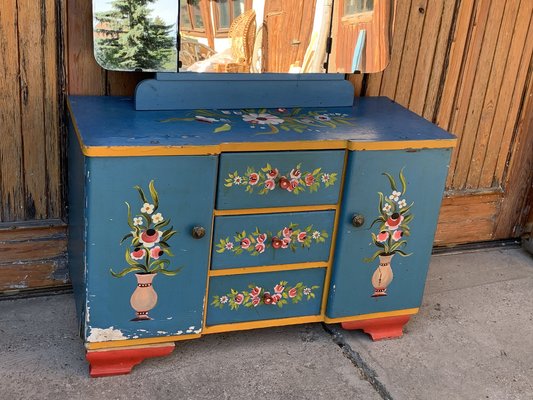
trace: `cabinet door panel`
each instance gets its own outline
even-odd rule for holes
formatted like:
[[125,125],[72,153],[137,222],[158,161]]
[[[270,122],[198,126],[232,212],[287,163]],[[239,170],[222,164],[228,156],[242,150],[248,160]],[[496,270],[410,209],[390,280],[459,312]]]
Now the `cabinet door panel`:
[[[415,151],[373,151],[353,152],[349,154],[332,278],[329,294],[327,313],[329,318],[333,318],[420,307],[429,260],[451,151],[447,148]],[[355,214],[365,217],[361,227],[354,227],[352,219]],[[380,260],[378,253],[393,254],[388,267],[386,259]]]
[[[89,172],[87,179],[87,272],[88,286],[86,336],[88,342],[198,333],[201,329],[203,318],[203,303],[206,287],[217,159],[213,156],[191,157],[88,158]],[[146,273],[141,277],[138,285],[136,272],[144,272],[142,267],[157,271],[151,287]],[[194,239],[191,234],[192,227],[200,225],[206,228],[206,235],[200,239]],[[113,276],[111,272],[120,273],[128,268],[132,270],[121,277]],[[148,315],[138,315],[135,311],[147,311]],[[171,271],[180,270],[175,276]],[[136,186],[143,190],[141,195]]]

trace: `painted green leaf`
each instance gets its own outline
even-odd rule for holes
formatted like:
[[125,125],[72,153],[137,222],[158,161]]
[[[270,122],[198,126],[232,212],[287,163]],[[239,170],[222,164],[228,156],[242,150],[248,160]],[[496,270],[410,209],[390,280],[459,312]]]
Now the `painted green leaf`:
[[214,129],[214,133],[216,133],[228,131],[232,129],[231,125],[230,125],[226,123]]
[[159,204],[159,199],[158,194],[155,188],[154,184],[154,180],[151,180],[149,184],[149,189],[154,205],[154,209],[157,209]]
[[131,272],[138,271],[143,271],[143,269],[138,267],[132,266],[127,268],[126,268],[121,271],[117,273],[115,273],[110,267],[110,271],[113,276],[117,278],[120,278],[126,275]]

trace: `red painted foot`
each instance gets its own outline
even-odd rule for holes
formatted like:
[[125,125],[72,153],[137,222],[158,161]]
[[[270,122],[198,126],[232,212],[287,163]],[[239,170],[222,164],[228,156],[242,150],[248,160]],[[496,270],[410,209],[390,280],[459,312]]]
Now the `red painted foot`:
[[173,351],[175,347],[174,343],[163,343],[165,344],[130,347],[106,350],[87,350],[86,358],[90,364],[90,377],[100,377],[126,374],[130,373],[133,367],[141,363],[144,359],[169,355]]
[[366,333],[370,335],[374,341],[385,339],[396,338],[403,336],[403,326],[410,320],[410,315],[405,315],[403,316],[399,316],[379,318],[357,321],[350,321],[341,323],[342,328],[348,330],[356,330],[361,329]]

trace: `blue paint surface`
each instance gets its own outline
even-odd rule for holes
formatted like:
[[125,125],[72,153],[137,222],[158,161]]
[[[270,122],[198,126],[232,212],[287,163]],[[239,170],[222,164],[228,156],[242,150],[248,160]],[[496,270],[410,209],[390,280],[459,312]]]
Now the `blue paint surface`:
[[[308,262],[328,261],[331,243],[335,211],[319,211],[312,212],[272,214],[216,217],[215,222],[212,256],[212,269],[219,269]],[[303,230],[311,225],[312,229],[305,235],[311,238],[313,233],[318,232],[319,236],[324,237],[324,242],[311,239],[310,247],[302,248],[301,244],[293,236],[290,242],[296,246],[293,252],[290,247],[275,249],[270,245],[272,236],[283,239],[283,229],[289,227],[291,223],[299,225],[294,230]],[[255,242],[258,236],[252,233],[257,229],[262,233],[272,232],[268,236],[264,253],[250,252],[244,249],[241,254],[237,254],[233,251],[242,246],[240,241],[235,240],[235,235],[246,231],[247,237],[253,236]],[[227,243],[228,238],[232,248],[229,250],[224,247],[224,251],[220,252],[222,244],[221,239]],[[255,247],[256,242],[250,245],[249,250]],[[327,232],[327,239],[322,233]]]
[[[203,319],[203,302],[207,277],[212,211],[213,207],[217,156],[185,156],[176,157],[88,158],[87,203],[87,260],[88,320],[86,330],[86,339],[91,333],[91,328],[120,330],[126,338],[135,338],[187,334],[201,329]],[[159,208],[156,213],[162,213],[162,218],[171,220],[171,225],[178,233],[167,241],[174,256],[164,256],[170,260],[169,269],[182,268],[176,276],[166,276],[160,273],[154,279],[153,286],[158,295],[156,307],[149,311],[150,321],[130,321],[136,315],[130,304],[130,298],[137,284],[134,272],[119,278],[111,276],[110,268],[117,272],[129,266],[125,259],[126,248],[131,252],[131,239],[127,239],[121,246],[120,241],[132,229],[128,224],[126,201],[131,205],[133,215],[139,214],[143,203],[133,186],[140,185],[148,195],[148,184],[153,178],[159,198]],[[191,229],[197,225],[205,227],[207,232],[204,238],[198,240],[191,237]],[[85,205],[76,203],[77,208]]]
[[[325,274],[325,269],[317,268],[313,269],[229,276],[214,277],[210,278],[207,317],[207,326],[226,323],[251,321],[301,316],[314,315],[319,315]],[[282,281],[286,281],[289,287],[301,282],[305,287],[320,286],[312,291],[316,296],[308,301],[306,296],[294,305],[289,298],[287,303],[281,307],[271,304],[261,304],[256,307],[247,307],[240,305],[238,309],[232,310],[227,302],[222,309],[216,307],[212,304],[214,297],[227,295],[232,289],[240,293],[244,291],[250,292],[249,285],[261,287],[273,294],[274,287]]]
[[[447,149],[433,149],[413,152],[403,151],[377,151],[351,152],[348,160],[346,180],[336,246],[334,266],[328,299],[327,316],[333,318],[419,307],[421,303],[431,251],[451,150]],[[388,197],[391,193],[389,181],[382,173],[390,173],[398,181],[397,176],[403,167],[407,183],[407,191],[400,197],[407,199],[408,204],[415,202],[410,212],[415,216],[410,225],[412,235],[405,237],[407,244],[403,250],[413,255],[404,258],[397,254],[393,256],[391,263],[394,277],[388,288],[386,297],[371,297],[374,291],[371,281],[372,276],[379,263],[379,259],[366,263],[363,258],[370,257],[378,249],[372,242],[371,232],[377,233],[379,223],[371,227],[372,222],[379,214],[379,191]],[[357,228],[352,225],[351,221],[353,214],[362,214],[365,218],[364,226]]]
[[[221,143],[240,143],[245,142],[262,143],[325,140],[347,140],[356,142],[428,140],[433,139],[454,139],[452,135],[388,99],[383,97],[369,97],[357,98],[352,107],[325,107],[302,109],[302,112],[314,111],[323,114],[345,114],[353,120],[353,124],[337,124],[335,128],[317,124],[315,128],[301,132],[280,130],[278,134],[265,134],[271,129],[258,126],[236,119],[229,131],[214,133],[215,128],[226,124],[218,118],[216,123],[199,122],[194,119],[198,112],[194,111],[135,111],[132,98],[122,97],[90,97],[70,96],[70,102],[83,142],[86,146],[104,147],[111,146],[188,146],[217,145]],[[289,108],[288,113],[294,112]]]
[[[231,209],[307,205],[330,204],[336,204],[338,200],[342,176],[345,152],[341,150],[335,151],[302,151],[280,152],[242,153],[223,153],[220,158],[219,179],[217,194],[217,209]],[[246,178],[247,169],[251,168],[253,172],[267,174],[260,170],[268,165],[280,171],[274,189],[260,193],[265,184],[258,184],[253,186],[231,182],[232,187],[227,187],[226,179],[231,179],[230,174],[238,173],[240,177]],[[304,180],[307,173],[311,173],[320,167],[320,173],[334,174],[336,181],[328,187],[318,179],[320,185],[317,190],[312,192],[306,185]],[[290,174],[299,164],[301,175],[299,187],[302,191],[297,194],[280,188],[278,183],[279,177],[284,176],[291,180]],[[246,186],[250,186],[251,192],[246,191]]]

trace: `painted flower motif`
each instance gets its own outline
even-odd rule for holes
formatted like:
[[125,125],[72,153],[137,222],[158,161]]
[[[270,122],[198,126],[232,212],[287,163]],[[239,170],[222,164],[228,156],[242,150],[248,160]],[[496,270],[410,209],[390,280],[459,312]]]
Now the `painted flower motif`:
[[286,238],[291,236],[293,231],[291,228],[285,227],[284,228],[282,231],[282,236]]
[[160,239],[162,235],[162,232],[154,229],[149,229],[147,230],[142,232],[140,236],[139,237],[139,241],[144,244],[144,246],[148,248],[152,248],[155,244],[159,243]]
[[389,213],[391,211],[392,207],[391,205],[387,203],[383,208],[383,211],[387,213]]
[[159,245],[150,250],[150,257],[155,260],[159,259],[164,253]]
[[315,177],[311,174],[310,173],[305,176],[305,180],[306,186],[311,186],[315,181]]
[[196,115],[198,116],[195,116],[195,119],[200,122],[213,123],[218,121],[217,119],[208,117],[200,116]]
[[140,260],[145,258],[144,257],[146,256],[146,250],[144,249],[137,248],[135,249],[130,254],[132,259],[136,260]]
[[233,182],[235,185],[239,185],[241,184],[243,180],[242,181],[242,177],[238,176],[235,176]]
[[144,203],[143,206],[140,211],[143,213],[150,214],[152,214],[154,210],[154,205],[149,203]]
[[281,246],[283,249],[288,248],[289,245],[291,241],[291,238],[289,237],[284,237],[282,240],[282,246]]
[[402,193],[397,191],[393,191],[391,195],[389,195],[389,199],[398,202],[399,198],[399,195],[400,197]]
[[272,304],[276,305],[278,301],[281,300],[282,296],[281,294],[275,294],[271,296],[272,302]]
[[315,118],[316,120],[323,121],[330,121],[331,119],[330,117],[324,114],[320,114],[322,115],[316,115]]
[[254,124],[264,124],[275,125],[280,124],[284,122],[284,120],[276,116],[266,113],[251,113],[242,115],[243,121],[248,122]]
[[308,295],[312,292],[311,288],[306,287],[305,289],[304,287],[303,293],[304,295]]
[[233,249],[234,245],[232,242],[227,242],[225,246],[226,249],[229,250]]
[[393,240],[396,242],[400,240],[403,236],[403,231],[399,230],[395,230],[393,234],[392,235]]
[[164,219],[161,213],[157,213],[151,216],[152,220],[155,224],[162,222]]
[[236,304],[240,305],[240,303],[241,305],[244,299],[244,295],[240,293],[236,295],[234,300]]
[[224,304],[228,302],[229,300],[228,296],[224,296],[226,295],[220,297],[220,303]]
[[274,249],[278,249],[282,247],[283,245],[283,241],[276,237],[273,237],[272,240],[272,246]]
[[290,298],[294,298],[297,294],[297,289],[295,288],[291,288],[288,292],[289,299]]
[[261,287],[256,286],[255,288],[250,291],[250,295],[255,298],[255,297],[259,296],[259,295],[261,291]]
[[382,243],[388,240],[389,236],[389,235],[388,231],[381,231],[377,236],[377,241],[381,243]]
[[259,179],[259,175],[256,173],[251,173],[249,176],[248,183],[251,185],[256,185],[258,183]]
[[307,234],[304,230],[303,232],[300,232],[297,237],[298,242],[303,243],[305,240],[307,236]]
[[301,171],[298,169],[292,169],[290,172],[290,177],[293,179],[299,179],[301,176]]
[[312,235],[313,240],[314,239],[318,239],[321,235],[319,231],[314,231]]
[[265,250],[265,244],[263,243],[257,243],[255,246],[255,251],[260,254],[264,252]]
[[299,181],[297,179],[293,179],[289,182],[289,186],[287,188],[288,191],[291,192],[299,185]]
[[400,225],[404,218],[404,216],[403,216],[398,213],[393,213],[387,220],[385,223],[386,227],[390,230],[394,230],[398,229],[399,225]]
[[283,113],[287,111],[286,108],[278,108],[278,112],[282,112]]
[[278,294],[283,292],[285,288],[285,287],[279,284],[277,284],[274,288],[274,292]]
[[263,233],[263,234],[258,235],[257,239],[256,239],[258,243],[264,243],[267,238],[267,235]]
[[330,178],[330,175],[326,173],[324,173],[321,178],[321,180],[324,184],[325,183],[329,182]]
[[261,299],[258,297],[254,297],[252,300],[252,304],[255,308],[256,307],[260,304]]
[[237,115],[241,115],[244,113],[241,111],[233,111],[233,114]]
[[242,249],[248,249],[250,247],[251,243],[250,239],[246,238],[245,238],[241,240],[240,245]]
[[143,224],[143,218],[141,217],[135,217],[134,216],[133,221],[134,226],[139,226]]
[[268,305],[271,304],[272,304],[272,297],[270,293],[271,292],[265,292],[263,295],[263,302]]
[[407,201],[404,199],[403,199],[399,201],[398,204],[398,205],[400,208],[401,209],[405,208],[407,205]]
[[272,179],[267,179],[265,182],[265,188],[270,190],[274,190],[276,185],[275,186],[275,181]]
[[267,174],[270,179],[275,179],[279,174],[279,170],[275,168],[276,169],[271,169]]

